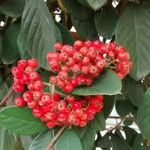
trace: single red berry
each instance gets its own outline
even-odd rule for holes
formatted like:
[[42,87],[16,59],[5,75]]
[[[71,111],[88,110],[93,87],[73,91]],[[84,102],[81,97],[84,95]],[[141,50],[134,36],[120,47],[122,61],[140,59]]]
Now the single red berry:
[[23,97],[26,102],[31,102],[33,100],[33,96],[32,92],[28,91],[26,91],[25,93],[24,91]]
[[63,90],[65,93],[69,93],[69,92],[73,91],[74,87],[72,83],[68,83],[67,86],[66,84]]
[[76,41],[75,41],[73,45],[75,49],[79,50],[83,45],[83,42],[78,40]]
[[31,109],[34,109],[38,104],[38,102],[36,101],[30,101],[32,102],[27,102],[27,106]]
[[17,67],[13,67],[12,70],[12,74],[17,78],[21,78],[23,74],[23,70],[21,68]]
[[63,46],[61,43],[57,42],[58,43],[54,44],[54,49],[59,52],[60,52]]
[[60,101],[61,95],[55,92],[52,94],[52,101]]
[[38,61],[35,59],[33,58],[28,60],[28,65],[32,68],[37,68],[38,66]]
[[53,76],[51,76],[49,80],[50,83],[55,84],[57,83],[57,77]]
[[38,118],[42,117],[44,113],[43,112],[42,108],[38,107],[35,107],[32,112],[33,116],[37,118]]
[[59,57],[59,53],[53,52],[49,52],[46,57],[48,62],[52,61],[53,60],[54,60],[58,61]]
[[43,91],[36,90],[38,91],[33,91],[33,98],[35,101],[39,101],[41,98],[43,93],[41,92]]
[[46,121],[46,126],[49,128],[53,128],[57,125],[55,125],[55,121],[48,121],[47,123]]
[[90,41],[85,41],[83,45],[84,46],[88,48],[92,46],[92,42]]
[[38,78],[40,78],[38,73],[33,71],[33,73],[32,71],[29,75],[29,80],[32,81],[36,81],[40,79]]
[[22,84],[18,84],[14,83],[13,85],[13,89],[18,93],[25,91],[24,90],[24,85]]
[[21,97],[17,97],[14,102],[17,107],[24,107],[26,103],[25,102],[23,98]]
[[18,67],[24,70],[28,65],[28,61],[23,59],[19,61],[18,60],[17,66],[18,64]]
[[119,46],[114,49],[114,53],[117,55],[120,53],[124,53],[122,52],[126,51],[124,47],[120,46]]
[[66,96],[66,100],[68,103],[72,103],[76,100],[75,99],[74,97],[69,95],[70,96]]
[[84,56],[88,53],[88,48],[87,47],[83,47],[80,49],[80,53]]
[[42,90],[44,87],[44,83],[40,80],[38,80],[34,82],[34,89],[37,90]]

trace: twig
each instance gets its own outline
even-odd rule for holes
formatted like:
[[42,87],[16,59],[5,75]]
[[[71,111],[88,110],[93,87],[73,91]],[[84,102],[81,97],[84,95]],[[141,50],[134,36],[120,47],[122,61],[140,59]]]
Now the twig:
[[10,87],[10,88],[7,95],[6,95],[0,103],[0,107],[4,105],[9,99],[12,95],[14,91],[12,87]]
[[59,130],[54,137],[53,137],[48,146],[46,149],[47,150],[53,150],[54,148],[54,146],[59,137],[62,133],[66,127],[65,126],[59,129]]

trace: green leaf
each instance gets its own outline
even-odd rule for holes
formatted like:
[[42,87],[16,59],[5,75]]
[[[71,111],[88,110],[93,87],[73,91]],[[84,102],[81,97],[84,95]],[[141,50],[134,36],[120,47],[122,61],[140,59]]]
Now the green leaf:
[[88,124],[87,126],[83,128],[77,127],[76,126],[76,130],[75,130],[78,134],[80,137],[81,142],[82,144],[83,150],[91,150],[92,149],[94,145],[96,132],[94,128],[93,129],[92,124]]
[[0,150],[16,150],[14,148],[16,140],[12,133],[7,130],[0,125]]
[[143,84],[139,81],[137,81],[132,78],[128,76],[124,79],[123,78],[122,86],[122,90],[123,96],[127,97],[131,101],[134,106],[138,107],[142,100],[144,93],[145,89],[144,84]]
[[112,35],[113,36],[117,23],[118,19],[118,15],[115,9],[113,8],[104,7],[102,10],[97,11],[94,17],[96,29],[99,35],[100,35],[107,39],[111,39]]
[[114,106],[114,96],[106,96],[108,95],[104,96],[104,100],[103,105],[104,105],[103,110],[104,117],[107,118],[110,114],[111,113]]
[[0,4],[0,12],[1,12],[9,16],[14,17],[18,17],[22,15],[20,14],[22,14],[25,3],[25,0],[6,0]]
[[98,35],[96,30],[94,22],[94,18],[92,17],[89,18],[85,20],[81,20],[73,16],[72,17],[72,22],[74,26],[81,38],[92,40],[98,39]]
[[140,134],[136,135],[136,137],[134,139],[132,147],[132,150],[149,150],[149,148],[145,146],[144,145],[144,140],[142,136],[142,134]]
[[138,124],[141,131],[144,137],[147,137],[145,138],[150,139],[150,124],[149,126],[150,118],[150,114],[149,116],[150,112],[150,88],[148,88],[148,89],[145,93],[142,101],[139,107],[137,119],[138,119]]
[[0,111],[0,123],[7,129],[17,134],[24,135],[29,135],[36,134],[43,131],[47,129],[47,128],[44,123],[43,123],[38,119],[32,116],[32,111],[28,108],[22,108],[10,107],[6,107]]
[[93,11],[81,5],[81,4],[74,0],[62,0],[62,4],[63,3],[65,7],[69,12],[70,13],[75,17],[81,20],[85,20],[89,18],[91,15],[92,17]]
[[96,79],[95,80],[93,84],[89,87],[80,87],[75,89],[72,93],[72,94],[79,95],[112,95],[119,94],[121,90],[122,86],[121,84],[121,80],[115,75],[115,73],[110,70],[107,70],[102,73],[104,74],[102,74]]
[[104,116],[102,112],[98,113],[97,113],[94,118],[91,122],[91,124],[95,131],[100,131],[105,130],[105,127],[106,125]]
[[125,116],[131,113],[133,114],[131,115],[135,115],[136,111],[137,113],[137,108],[134,106],[132,104],[128,99],[124,99],[124,100],[117,101],[116,104],[116,109],[117,113],[121,116]]
[[73,38],[65,26],[64,26],[60,23],[56,22],[56,24],[60,31],[62,36],[62,39],[63,43],[70,44],[71,46],[74,42],[74,39]]
[[9,88],[6,82],[5,83],[0,75],[0,102],[4,97],[4,95],[5,97],[7,93]]
[[67,129],[69,130],[64,131],[61,135],[57,141],[55,148],[55,150],[83,150],[82,147],[82,145],[79,137],[75,131],[71,129]]
[[34,139],[30,136],[20,136],[20,140],[24,149],[25,150],[29,150],[29,147],[33,140]]
[[131,146],[132,145],[135,138],[138,133],[133,129],[128,127],[123,127],[123,130],[125,134],[126,138],[126,142]]
[[51,140],[54,135],[54,131],[52,130],[48,131],[46,131],[41,133],[34,139],[29,148],[29,150],[46,150],[47,147]]
[[23,45],[26,46],[21,50],[27,49],[31,55],[33,57],[39,60],[40,66],[48,70],[49,70],[48,64],[46,60],[46,54],[51,50],[53,50],[53,45],[58,41],[56,40],[61,41],[61,34],[59,30],[55,24],[45,3],[43,0],[27,0],[25,8],[23,13],[22,20],[22,26],[20,34],[21,41],[22,39],[24,43]]
[[128,5],[124,11],[123,12],[119,20],[117,28],[116,37],[118,43],[124,45],[122,46],[126,46],[131,56],[133,63],[133,68],[131,72],[131,75],[134,79],[139,80],[141,79],[150,73],[150,68],[149,70],[150,62],[150,58],[149,60],[150,54],[149,50],[150,44],[149,40],[150,38],[150,15],[149,11],[150,5],[150,1],[145,2],[144,0],[143,3],[140,5],[132,4]]
[[2,61],[5,64],[11,64],[15,62],[19,57],[20,55],[18,50],[17,39],[20,29],[20,23],[16,22],[12,24],[7,28],[7,29],[4,35],[3,40],[3,46]]

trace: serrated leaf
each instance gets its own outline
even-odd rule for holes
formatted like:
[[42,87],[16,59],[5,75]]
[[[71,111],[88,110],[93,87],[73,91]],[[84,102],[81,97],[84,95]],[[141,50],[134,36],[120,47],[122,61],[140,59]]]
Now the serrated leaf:
[[94,118],[91,122],[91,124],[95,131],[100,131],[105,130],[105,127],[106,125],[104,116],[102,112],[98,113],[97,113]]
[[85,20],[89,18],[93,13],[93,11],[81,5],[81,4],[74,0],[62,0],[62,4],[63,3],[65,7],[69,12],[70,13],[75,17],[81,20]]
[[89,87],[80,87],[75,89],[72,93],[72,94],[79,95],[112,95],[119,94],[121,90],[122,86],[121,84],[121,80],[115,75],[115,73],[110,70],[108,70],[104,71],[97,79],[96,78],[93,84]]
[[33,57],[39,60],[39,62],[40,66],[48,70],[49,70],[48,64],[46,60],[46,54],[51,50],[53,50],[53,46],[57,41],[61,41],[61,34],[59,30],[55,24],[45,3],[43,0],[27,0],[25,8],[23,13],[22,20],[22,25],[20,35],[21,40],[23,40],[24,44],[22,45],[26,46],[21,50],[27,49],[31,55]]
[[147,137],[145,138],[150,139],[150,128],[149,124],[150,120],[150,114],[149,116],[150,112],[150,88],[148,88],[148,89],[145,93],[142,101],[139,107],[137,118],[138,120],[138,124],[141,131],[144,137]]
[[144,2],[138,5],[133,4],[129,4],[123,12],[119,20],[116,33],[116,38],[118,43],[123,45],[126,46],[131,56],[133,63],[133,68],[130,74],[134,79],[139,80],[141,79],[150,73],[150,68],[149,70],[150,62],[150,58],[149,60],[150,55],[149,51],[150,43],[149,41],[150,37],[150,12],[149,14],[150,8],[150,1],[142,1]]
[[29,108],[25,107],[26,108],[9,107],[6,107],[0,111],[0,123],[7,129],[17,134],[22,135],[29,135],[36,134],[43,131],[47,129],[47,128],[44,123],[43,123],[38,119],[32,116],[32,112]]
[[46,131],[41,133],[38,135],[37,136],[33,141],[30,146],[29,149],[30,150],[46,150],[47,147],[51,140],[54,135],[54,131],[52,130],[48,131]]
[[11,64],[15,62],[20,56],[18,49],[17,41],[18,35],[20,31],[20,23],[16,22],[12,24],[7,28],[7,30],[5,32],[3,39],[3,47],[2,58],[1,58],[3,63],[6,64]]
[[56,145],[55,146],[55,150],[83,150],[82,147],[82,145],[79,137],[75,131],[71,129],[64,131],[61,135],[57,141]]
[[113,35],[117,24],[118,18],[119,18],[117,13],[115,9],[113,8],[104,7],[102,10],[97,11],[94,17],[94,18],[96,29],[99,35],[100,35],[107,39],[111,39],[111,38]]
[[94,22],[94,18],[92,17],[89,18],[85,20],[81,20],[73,16],[72,17],[72,22],[74,26],[81,38],[92,40],[98,39],[98,35],[96,30]]
[[20,14],[22,14],[25,3],[25,0],[6,0],[0,4],[0,12],[1,12],[9,16],[14,17],[18,17],[22,15]]

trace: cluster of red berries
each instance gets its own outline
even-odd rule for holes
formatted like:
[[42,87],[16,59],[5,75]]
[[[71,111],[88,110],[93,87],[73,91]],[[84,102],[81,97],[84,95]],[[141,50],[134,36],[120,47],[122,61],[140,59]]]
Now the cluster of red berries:
[[73,91],[76,87],[81,85],[90,86],[93,82],[94,78],[96,78],[102,73],[105,68],[109,68],[116,72],[117,74],[120,78],[124,78],[129,72],[131,68],[131,63],[130,59],[129,54],[124,47],[118,46],[114,43],[110,43],[106,44],[99,41],[84,41],[86,42],[79,41],[75,41],[73,45],[74,46],[68,45],[64,45],[60,43],[56,43],[53,48],[58,52],[49,52],[47,55],[47,60],[52,71],[58,74],[56,76],[52,76],[50,77],[50,81],[53,85],[54,84],[65,92],[67,93]]
[[101,112],[103,105],[103,96],[90,96],[78,98],[74,98],[73,96],[66,96],[65,98],[61,97],[58,93],[48,94],[50,93],[41,93],[41,96],[37,98],[34,94],[36,94],[33,92],[27,91],[23,94],[23,98],[20,97],[16,98],[16,101],[24,101],[26,102],[28,107],[32,109],[33,116],[37,118],[40,118],[41,121],[45,123],[47,127],[52,128],[56,126],[69,126],[73,125],[83,127],[91,120],[92,120],[97,112]]
[[40,118],[41,121],[45,123],[47,127],[52,128],[56,126],[69,126],[73,125],[83,127],[91,120],[93,119],[95,114],[99,112],[101,112],[103,105],[103,96],[86,96],[78,97],[76,98],[70,95],[68,96],[63,97],[59,94],[54,92],[53,94],[47,93],[43,91],[44,87],[44,83],[42,82],[38,73],[35,69],[37,68],[38,64],[37,60],[33,59],[29,59],[31,60],[20,60],[17,65],[17,66],[12,69],[12,72],[14,76],[14,80],[13,89],[18,93],[23,93],[23,96],[17,97],[14,102],[17,107],[23,107],[27,105],[32,111],[33,116],[37,118]]

